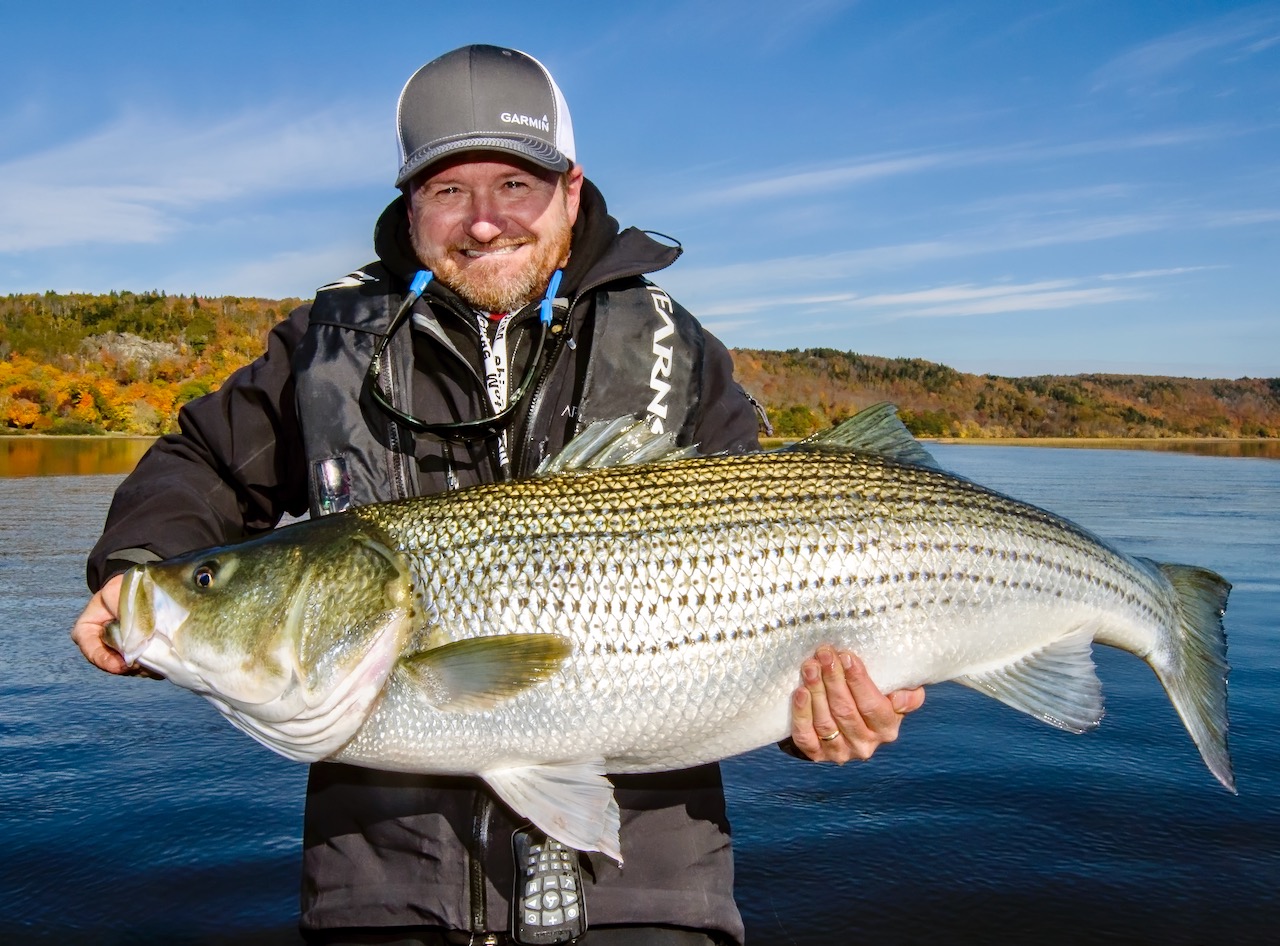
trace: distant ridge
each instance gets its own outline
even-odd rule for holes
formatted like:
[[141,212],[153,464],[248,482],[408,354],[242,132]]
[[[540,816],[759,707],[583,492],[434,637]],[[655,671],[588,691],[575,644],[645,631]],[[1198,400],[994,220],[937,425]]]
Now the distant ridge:
[[[1025,437],[1280,438],[1280,379],[1209,380],[1108,374],[1014,378],[967,374],[921,359],[886,358],[824,348],[781,351],[739,349],[732,352],[740,383],[765,406],[779,436],[804,436],[879,400],[895,402],[907,426],[919,436],[982,438]],[[51,293],[0,296],[0,432],[161,434],[175,428],[178,408],[189,399],[218,387],[232,371],[260,354],[267,331],[303,300],[169,295],[162,293],[59,294]]]
[[977,438],[1037,437],[1042,438],[1280,438],[1280,378],[1215,380],[1115,374],[1053,375],[1015,378],[968,374],[922,359],[886,358],[824,348],[782,351],[739,349],[732,351],[738,381],[766,406],[779,436],[802,436],[840,420],[873,402],[885,400],[895,403],[909,429],[918,436]]

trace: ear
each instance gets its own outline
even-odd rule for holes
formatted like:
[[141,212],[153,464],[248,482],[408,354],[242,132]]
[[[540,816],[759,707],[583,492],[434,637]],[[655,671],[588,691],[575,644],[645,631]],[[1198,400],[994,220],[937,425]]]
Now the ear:
[[579,210],[581,189],[584,177],[582,166],[575,164],[562,176],[562,182],[565,189],[565,201],[566,211],[570,225],[576,222]]
[[416,191],[416,177],[408,182],[401,189],[408,226],[408,231],[411,236],[413,232],[414,216],[414,195]]

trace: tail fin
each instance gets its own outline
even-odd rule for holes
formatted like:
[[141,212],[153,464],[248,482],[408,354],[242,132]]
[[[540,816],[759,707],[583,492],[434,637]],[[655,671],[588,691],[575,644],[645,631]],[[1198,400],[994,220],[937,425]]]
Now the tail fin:
[[1226,638],[1222,621],[1231,585],[1215,573],[1198,567],[1160,563],[1154,563],[1171,583],[1176,593],[1177,617],[1172,633],[1170,652],[1161,659],[1153,655],[1152,665],[1210,771],[1229,790],[1235,793],[1235,783],[1227,741],[1228,723]]

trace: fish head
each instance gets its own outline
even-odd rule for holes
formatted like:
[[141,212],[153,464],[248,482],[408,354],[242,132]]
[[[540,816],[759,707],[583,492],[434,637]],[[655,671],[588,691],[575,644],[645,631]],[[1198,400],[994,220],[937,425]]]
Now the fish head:
[[408,565],[380,533],[351,516],[340,515],[281,529],[241,544],[203,550],[129,570],[122,586],[118,621],[107,636],[129,665],[139,665],[209,699],[235,725],[283,755],[303,761],[317,761],[342,748],[367,717],[408,636],[414,600]]

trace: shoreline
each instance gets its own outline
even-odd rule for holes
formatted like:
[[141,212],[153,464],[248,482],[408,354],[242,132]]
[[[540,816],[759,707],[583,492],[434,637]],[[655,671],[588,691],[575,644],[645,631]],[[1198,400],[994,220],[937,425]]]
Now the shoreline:
[[[1131,438],[1112,437],[1104,438],[1030,437],[990,438],[929,437],[917,439],[928,448],[936,446],[961,446],[1089,450],[1126,450],[1153,453],[1174,453],[1280,461],[1280,438],[1225,438],[1203,437]],[[787,446],[796,440],[775,437],[761,439],[762,449],[769,450]]]
[[39,440],[79,440],[93,442],[128,440],[138,440],[153,441],[159,439],[160,435],[153,435],[133,434],[114,432],[105,432],[98,434],[53,434],[41,432],[24,431],[6,431],[0,433],[0,443],[10,439],[15,441],[32,439]]
[[[1102,445],[1211,444],[1233,445],[1241,444],[1280,444],[1280,438],[1252,437],[1173,436],[1169,437],[1076,437],[1056,436],[1034,437],[984,437],[920,436],[915,439],[923,443],[955,444],[1036,445],[1054,446],[1065,445],[1079,446]],[[79,440],[88,441],[135,440],[158,440],[163,434],[156,435],[113,432],[70,434],[0,428],[0,440]],[[794,443],[803,438],[793,437],[761,436],[760,441],[772,444]]]
[[[1241,450],[1280,457],[1280,438],[1160,437],[1099,437],[1095,438],[1073,437],[918,437],[923,444],[1100,449],[1206,449]],[[0,443],[77,442],[86,443],[152,443],[163,435],[130,434],[111,432],[99,434],[51,434],[40,432],[7,432],[0,432]],[[763,450],[776,449],[796,442],[800,438],[762,437],[760,441]]]
[[1220,445],[1275,444],[1280,443],[1276,438],[1167,437],[1025,437],[993,438],[979,437],[969,438],[947,437],[919,438],[924,442],[947,444],[986,444],[1008,446],[1028,445],[1033,446],[1145,446],[1165,444],[1174,445]]

